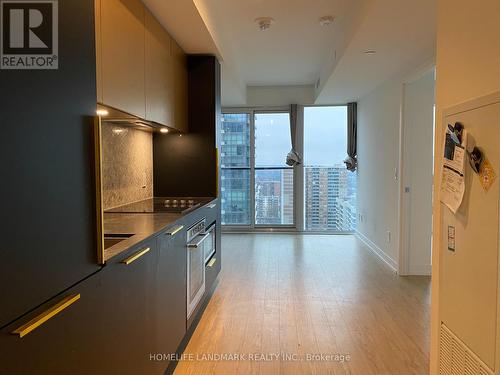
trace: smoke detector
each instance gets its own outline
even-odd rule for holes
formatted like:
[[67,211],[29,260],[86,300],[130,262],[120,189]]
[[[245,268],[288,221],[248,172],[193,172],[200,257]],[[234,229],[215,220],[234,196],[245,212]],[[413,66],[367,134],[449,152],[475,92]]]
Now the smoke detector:
[[320,25],[324,27],[329,26],[333,23],[335,18],[333,16],[329,15],[321,17],[320,16],[319,21]]
[[274,19],[270,17],[258,17],[260,18],[256,18],[255,21],[256,22],[258,26],[260,31],[265,31],[269,29],[274,22]]

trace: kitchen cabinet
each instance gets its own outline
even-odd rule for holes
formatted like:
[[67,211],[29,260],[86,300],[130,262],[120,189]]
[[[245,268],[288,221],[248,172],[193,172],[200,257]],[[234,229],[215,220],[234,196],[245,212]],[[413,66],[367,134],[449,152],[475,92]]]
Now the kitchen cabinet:
[[[103,269],[24,317],[2,330],[0,336],[0,375],[21,374],[88,375],[128,374],[132,375],[162,373],[166,367],[166,363],[150,361],[150,353],[158,352],[154,341],[155,329],[154,323],[155,313],[155,272],[158,262],[158,251],[155,240],[148,240],[131,249],[107,265]],[[78,298],[78,299],[40,326],[22,338],[10,333],[67,297]],[[132,260],[135,255],[135,260],[128,264],[122,263],[125,259]]]
[[1,228],[0,297],[0,327],[4,326],[100,269],[97,262],[93,196],[94,186],[92,166],[92,118],[95,114],[96,98],[94,52],[94,9],[92,1],[59,1],[59,69],[50,71],[26,70],[22,71],[0,70],[2,97],[0,101],[0,121],[3,131],[0,158],[3,162],[0,193],[3,198],[0,213]]
[[97,94],[97,101],[103,104],[123,111],[142,118],[146,118],[145,91],[145,8],[140,0],[96,0],[96,29],[96,42],[98,71]]
[[[154,196],[219,196],[220,180],[217,148],[219,143],[217,136],[220,128],[221,113],[220,98],[220,64],[215,56],[188,56],[188,104],[189,112],[188,123],[189,133],[181,137],[167,137],[157,134],[153,135],[153,167],[155,171],[166,171],[170,173],[154,173]],[[173,174],[177,178],[170,178]]]
[[167,230],[159,234],[157,238],[159,251],[159,258],[157,278],[157,315],[156,319],[157,347],[158,352],[165,353],[175,353],[181,342],[186,332],[186,279],[187,275],[186,270],[187,257],[186,246],[186,228],[182,222],[176,224]]
[[165,125],[175,127],[177,123],[174,120],[174,116],[176,96],[176,83],[174,63],[171,54],[171,47],[172,41],[170,37],[152,14],[146,8],[145,19],[146,36],[145,47],[145,80],[146,112],[145,117],[149,120]]
[[144,119],[174,128],[183,132],[188,131],[188,87],[187,59],[183,50],[169,35],[149,10],[138,0],[96,0],[95,8],[96,26],[97,102]]
[[172,46],[171,50],[172,60],[173,61],[172,66],[173,71],[169,74],[173,78],[175,94],[173,106],[174,120],[174,127],[180,131],[187,132],[188,128],[188,81],[187,60],[187,56],[178,44],[172,39]]

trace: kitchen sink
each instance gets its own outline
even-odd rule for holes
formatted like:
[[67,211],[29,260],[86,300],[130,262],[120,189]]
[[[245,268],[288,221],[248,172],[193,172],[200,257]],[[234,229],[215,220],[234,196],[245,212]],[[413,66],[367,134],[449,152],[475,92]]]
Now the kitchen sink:
[[105,234],[104,239],[104,248],[106,249],[115,245],[133,236],[135,234]]

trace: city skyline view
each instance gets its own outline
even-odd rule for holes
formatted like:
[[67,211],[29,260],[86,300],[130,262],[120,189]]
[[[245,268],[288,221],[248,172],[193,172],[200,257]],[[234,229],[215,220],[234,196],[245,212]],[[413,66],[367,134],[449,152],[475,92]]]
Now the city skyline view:
[[[356,174],[346,170],[343,161],[346,156],[347,140],[347,110],[345,106],[335,107],[305,107],[304,112],[304,164],[299,167],[304,169],[303,194],[304,202],[294,202],[294,169],[285,165],[286,155],[291,148],[289,113],[284,112],[268,113],[255,113],[254,122],[254,134],[251,134],[252,113],[236,113],[224,115],[221,132],[222,138],[221,157],[222,181],[222,220],[224,225],[233,226],[295,226],[295,204],[303,204],[305,230],[318,231],[352,232],[356,227]],[[252,138],[255,146],[253,153],[255,160],[251,160],[252,154],[250,147]]]

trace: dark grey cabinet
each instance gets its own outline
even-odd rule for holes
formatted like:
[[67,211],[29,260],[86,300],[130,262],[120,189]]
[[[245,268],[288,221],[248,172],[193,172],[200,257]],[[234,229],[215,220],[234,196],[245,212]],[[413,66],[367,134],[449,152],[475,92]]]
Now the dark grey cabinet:
[[94,187],[92,165],[92,118],[96,111],[94,13],[94,0],[58,1],[58,20],[59,70],[0,70],[0,123],[2,127],[2,144],[0,148],[1,174],[0,194],[3,198],[0,213],[0,235],[2,239],[0,271],[0,328],[8,324],[98,270],[95,229]]
[[[145,374],[162,373],[166,367],[166,363],[150,361],[150,353],[156,353],[154,320],[156,307],[155,280],[155,273],[158,262],[158,251],[155,238],[143,243],[112,261],[102,270],[28,315],[2,330],[0,336],[0,375],[32,375],[36,374],[71,375]],[[66,298],[80,296],[77,300],[30,333],[21,338],[10,333]],[[121,263],[128,259],[129,264]]]
[[159,257],[157,279],[157,314],[156,318],[157,346],[157,352],[171,354],[175,353],[183,338],[186,332],[186,266],[187,262],[186,243],[186,228],[183,222],[180,222],[168,229],[157,237],[159,252]]

